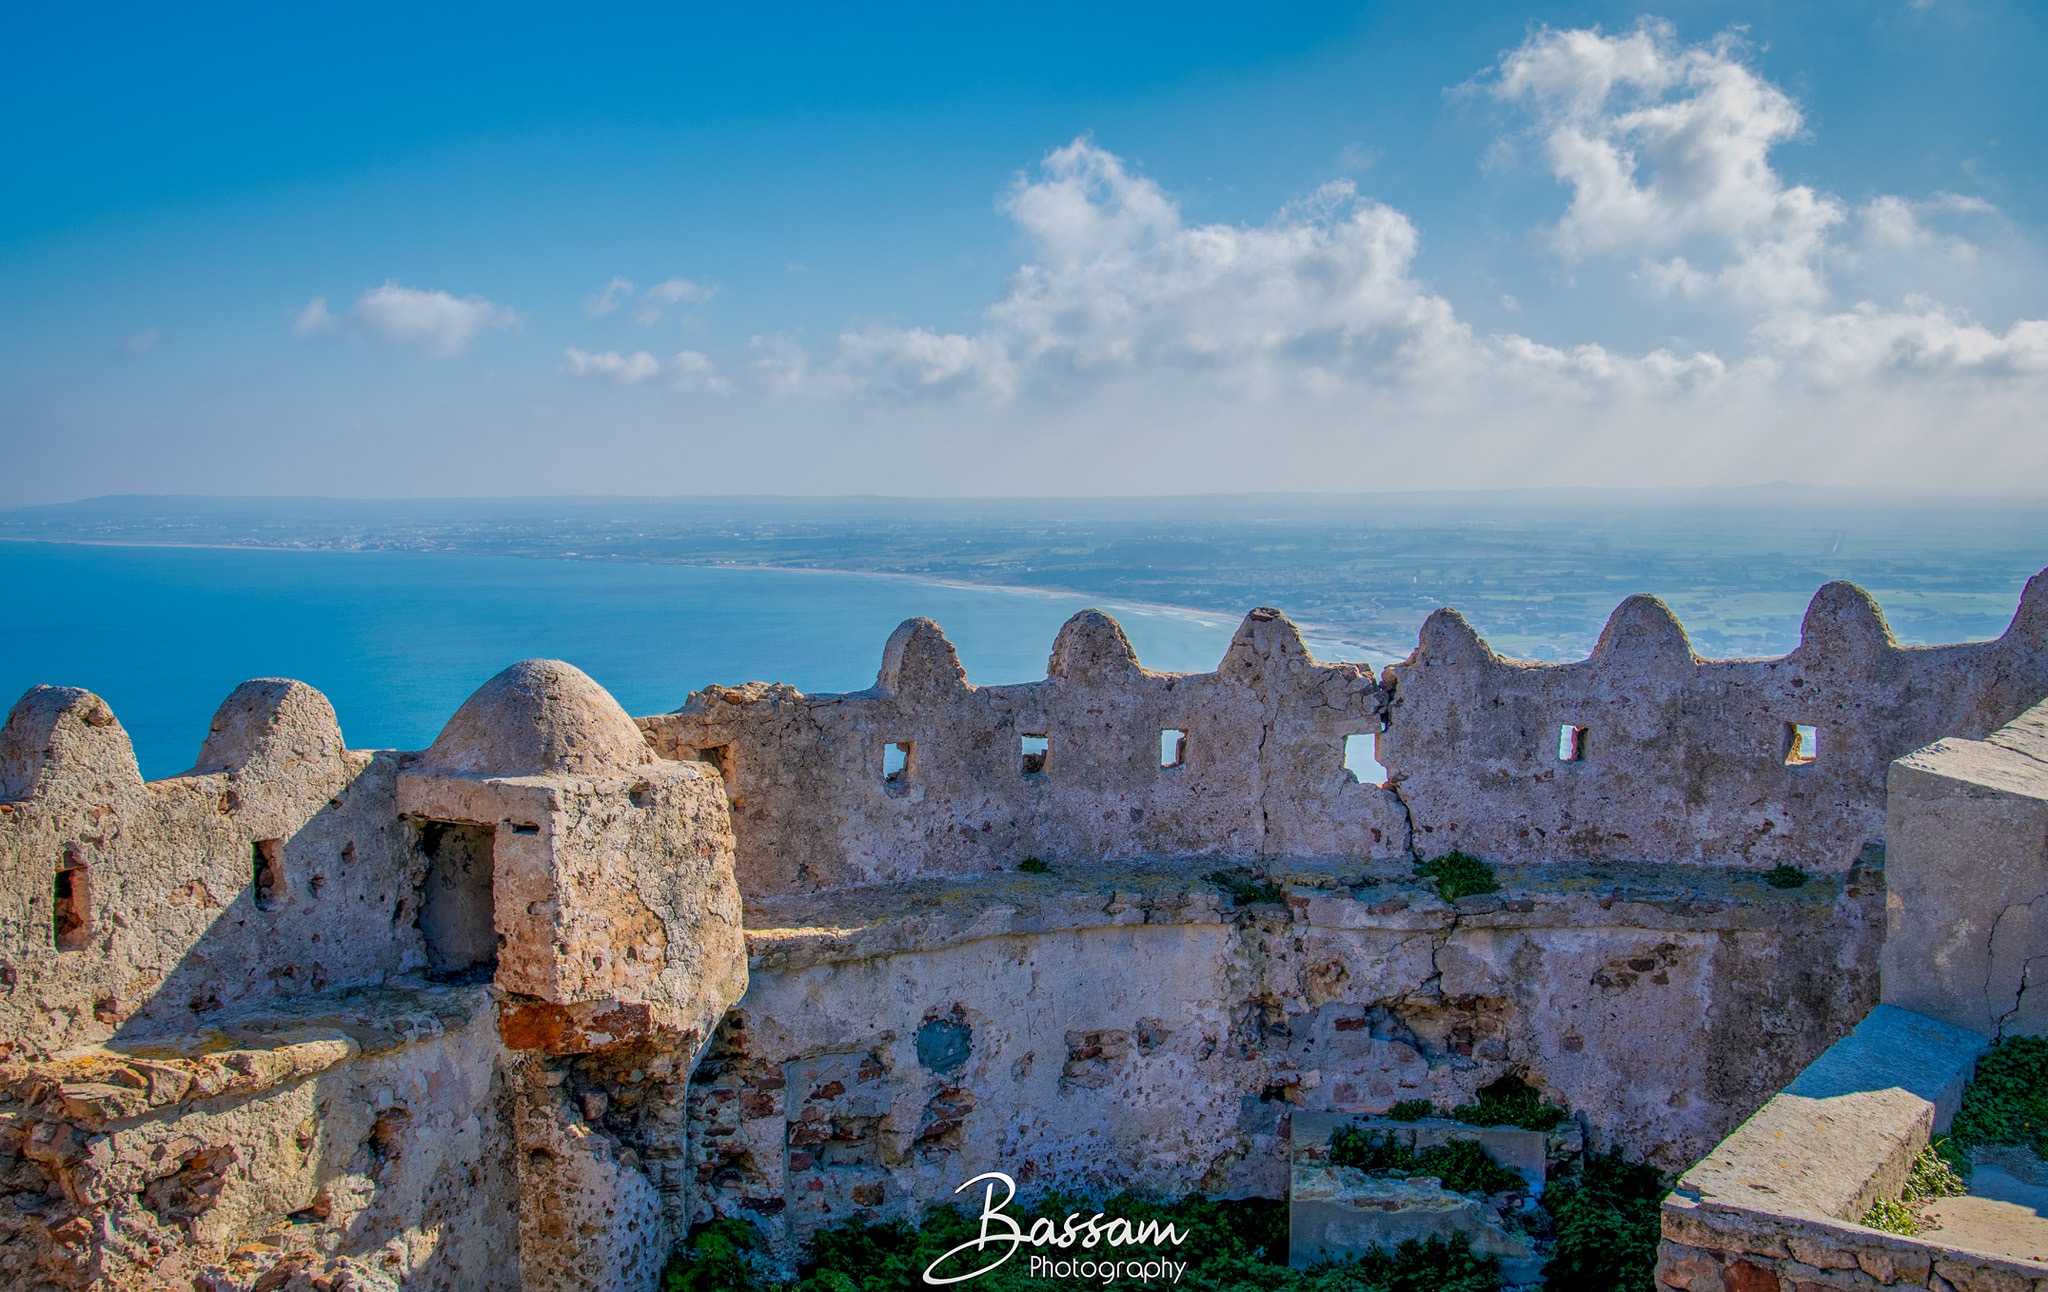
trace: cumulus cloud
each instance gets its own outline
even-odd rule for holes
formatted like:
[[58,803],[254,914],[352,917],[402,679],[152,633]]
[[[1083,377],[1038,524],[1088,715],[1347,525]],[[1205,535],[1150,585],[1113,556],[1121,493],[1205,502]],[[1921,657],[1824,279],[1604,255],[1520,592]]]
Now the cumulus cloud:
[[626,356],[614,351],[591,353],[571,346],[564,352],[568,371],[575,376],[609,379],[620,384],[635,384],[655,376],[660,370],[660,362],[644,350]]
[[674,387],[687,390],[724,390],[727,384],[718,375],[713,360],[699,352],[686,350],[678,353],[665,364],[644,349],[626,355],[616,351],[590,352],[571,346],[565,352],[566,371],[578,377],[608,380],[621,385],[632,385],[647,381],[667,372]]
[[443,357],[461,353],[476,336],[485,331],[517,328],[523,320],[517,312],[476,295],[458,298],[444,291],[413,289],[391,282],[364,292],[351,309],[351,315],[371,331],[393,342],[418,346],[434,356]]
[[682,303],[701,303],[710,301],[718,294],[719,288],[715,285],[706,285],[679,278],[672,278],[648,288],[642,295],[640,303],[634,314],[634,321],[644,327],[652,326],[659,321],[666,306]]
[[1411,272],[1419,236],[1402,213],[1360,197],[1349,180],[1330,183],[1258,227],[1186,223],[1170,195],[1085,137],[1049,154],[1036,178],[1019,178],[1002,204],[1035,254],[986,313],[987,329],[972,335],[878,325],[841,336],[839,359],[874,384],[900,390],[968,390],[999,397],[1101,373],[1174,369],[1247,392],[1324,383],[1329,374],[1422,362],[1439,349],[1471,343],[1448,303],[1418,284]]
[[[1696,299],[1718,294],[1750,306],[1819,304],[1826,296],[1820,261],[1830,234],[1846,217],[1842,200],[1804,185],[1787,185],[1769,164],[1770,150],[1799,136],[1805,125],[1797,103],[1744,62],[1745,46],[1731,34],[1701,45],[1682,46],[1671,24],[1647,19],[1625,34],[1542,28],[1505,56],[1485,86],[1495,99],[1527,111],[1552,174],[1572,191],[1569,206],[1550,234],[1566,255],[1621,250],[1649,253],[1645,277],[1658,288]],[[1707,248],[1705,264],[1677,250],[1689,244]]]
[[302,337],[330,333],[336,328],[336,320],[328,309],[325,298],[315,297],[299,310],[293,318],[291,329],[294,335]]
[[[1720,483],[1781,479],[1946,484],[1982,475],[1982,458],[1925,455],[1921,438],[1938,427],[1995,449],[2008,470],[2048,465],[2035,411],[2048,396],[2048,320],[1976,318],[1959,298],[1964,271],[1992,280],[1998,258],[1980,234],[2011,225],[1983,199],[1963,194],[1845,198],[1787,180],[1773,165],[1774,151],[1805,136],[1801,106],[1757,71],[1751,51],[1733,36],[1686,45],[1668,25],[1649,21],[1622,32],[1535,30],[1472,85],[1507,114],[1512,151],[1534,152],[1560,184],[1560,206],[1530,233],[1572,276],[1599,261],[1613,271],[1601,281],[1662,323],[1640,344],[1563,336],[1534,293],[1580,290],[1564,284],[1489,283],[1488,314],[1530,334],[1479,329],[1418,268],[1424,232],[1405,214],[1339,178],[1244,224],[1191,220],[1169,188],[1087,135],[1052,150],[997,197],[1025,253],[1001,290],[966,326],[871,318],[817,343],[791,331],[753,337],[727,379],[708,355],[568,351],[573,374],[696,391],[748,391],[793,424],[857,427],[835,469],[806,461],[837,487],[875,487],[870,458],[944,474],[928,462],[1012,454],[1006,488],[1047,489],[1383,488],[1394,472],[1403,484]],[[621,278],[611,307],[652,322],[666,307],[709,300],[717,288],[675,278],[642,291]],[[879,442],[925,449],[872,456],[858,446]],[[1668,340],[1698,318],[1709,341]]]
[[591,317],[603,317],[614,312],[627,300],[631,298],[637,287],[631,280],[620,277],[614,277],[601,292],[594,294],[585,300],[585,310]]

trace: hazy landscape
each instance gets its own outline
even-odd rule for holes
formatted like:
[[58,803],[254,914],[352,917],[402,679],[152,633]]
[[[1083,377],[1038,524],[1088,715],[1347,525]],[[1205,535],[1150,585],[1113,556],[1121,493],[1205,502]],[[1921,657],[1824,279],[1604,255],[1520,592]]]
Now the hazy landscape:
[[1805,603],[1823,582],[1850,578],[1875,594],[1901,642],[1926,643],[1996,636],[2006,626],[2025,580],[2048,563],[2048,507],[2029,500],[1930,500],[1855,491],[1785,486],[1713,491],[1532,491],[1355,495],[1234,495],[1116,499],[648,498],[351,500],[124,496],[0,512],[0,538],[52,542],[431,553],[859,572],[1060,592],[1235,616],[1256,605],[1273,604],[1350,657],[1384,662],[1407,655],[1422,620],[1438,606],[1455,606],[1503,653],[1542,661],[1583,657],[1615,603],[1630,593],[1653,592],[1673,606],[1705,656],[1764,655],[1791,648]]

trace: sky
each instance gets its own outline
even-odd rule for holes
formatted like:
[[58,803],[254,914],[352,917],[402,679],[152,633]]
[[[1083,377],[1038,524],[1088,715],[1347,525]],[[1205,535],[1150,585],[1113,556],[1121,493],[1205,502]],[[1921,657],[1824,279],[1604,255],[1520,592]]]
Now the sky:
[[1805,3],[1139,5],[1011,6],[206,6],[12,6],[0,21],[0,110],[12,127],[0,178],[0,507],[125,492],[367,496],[764,493],[1007,496],[1805,483],[1955,494],[2048,492],[2048,6],[2029,0],[1864,0]]

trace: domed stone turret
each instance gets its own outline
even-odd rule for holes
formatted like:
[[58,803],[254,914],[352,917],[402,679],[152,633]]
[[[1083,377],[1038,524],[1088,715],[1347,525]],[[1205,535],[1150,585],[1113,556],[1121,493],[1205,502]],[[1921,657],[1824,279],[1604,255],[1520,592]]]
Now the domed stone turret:
[[617,771],[645,764],[652,757],[642,733],[614,698],[579,669],[561,661],[540,659],[517,662],[484,684],[459,708],[421,760],[419,771],[498,777]]

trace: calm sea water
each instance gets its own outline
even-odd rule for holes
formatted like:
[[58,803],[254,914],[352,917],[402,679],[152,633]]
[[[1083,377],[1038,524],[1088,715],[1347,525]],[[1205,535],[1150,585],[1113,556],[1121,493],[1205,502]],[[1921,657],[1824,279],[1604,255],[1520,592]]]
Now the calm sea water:
[[[133,739],[145,777],[172,776],[192,765],[214,709],[239,681],[284,675],[309,682],[331,698],[352,748],[423,748],[466,696],[500,668],[523,657],[561,657],[589,673],[635,715],[671,710],[701,685],[770,679],[814,692],[856,690],[873,684],[887,635],[904,619],[924,615],[942,624],[978,685],[1041,679],[1056,630],[1086,599],[1056,594],[943,586],[906,578],[452,555],[122,547],[0,542],[0,578],[8,611],[0,621],[0,705],[38,683],[82,686],[105,697]],[[1104,604],[1121,621],[1146,666],[1173,671],[1212,670],[1227,645],[1236,621],[1213,616]]]

